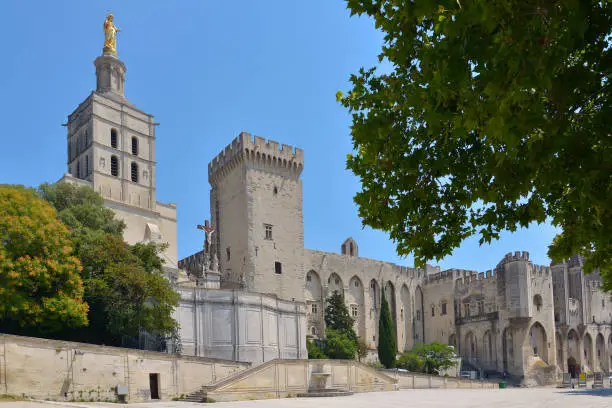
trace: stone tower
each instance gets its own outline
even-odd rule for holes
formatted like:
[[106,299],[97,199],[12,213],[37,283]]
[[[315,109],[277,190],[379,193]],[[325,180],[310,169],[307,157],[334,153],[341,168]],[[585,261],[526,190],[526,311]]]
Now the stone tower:
[[117,216],[125,221],[127,226],[123,238],[129,243],[148,241],[169,244],[164,254],[166,268],[176,269],[177,257],[176,208],[175,204],[164,204],[156,202],[155,124],[153,116],[140,110],[127,100],[124,93],[126,68],[123,62],[105,48],[102,55],[94,61],[97,81],[96,89],[68,117],[67,127],[68,155],[68,172],[60,181],[72,182],[89,185],[104,198],[106,206],[114,210]]
[[211,209],[213,225],[219,231],[216,236],[220,268],[225,284],[239,284],[251,291],[276,295],[282,299],[299,301],[304,297],[303,283],[304,279],[303,263],[304,249],[302,202],[302,183],[300,177],[303,167],[303,151],[258,137],[252,138],[250,134],[243,132],[210,163],[208,171],[211,188]]

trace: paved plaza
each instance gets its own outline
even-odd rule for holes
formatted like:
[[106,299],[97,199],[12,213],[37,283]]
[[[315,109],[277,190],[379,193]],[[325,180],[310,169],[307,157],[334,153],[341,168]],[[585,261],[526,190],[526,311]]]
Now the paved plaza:
[[[365,408],[382,407],[386,408],[407,407],[492,408],[520,407],[537,408],[560,408],[564,406],[577,406],[581,408],[612,407],[612,389],[608,388],[599,390],[573,390],[549,388],[500,389],[483,390],[468,389],[408,390],[389,392],[362,393],[347,397],[327,398],[292,398],[250,401],[243,401],[209,404],[205,405],[185,402],[157,402],[128,404],[129,408],[194,408],[198,407],[239,408],[324,408],[332,407],[355,408]],[[78,403],[8,402],[0,403],[0,408],[49,408],[62,406],[76,408],[119,408],[122,404]]]

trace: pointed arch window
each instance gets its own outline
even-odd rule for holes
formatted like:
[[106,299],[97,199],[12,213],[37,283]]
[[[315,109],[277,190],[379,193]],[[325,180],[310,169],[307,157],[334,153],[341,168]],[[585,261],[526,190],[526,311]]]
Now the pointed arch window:
[[111,175],[117,177],[118,177],[119,173],[119,164],[117,156],[113,156],[115,155],[111,156]]
[[87,154],[85,157],[85,176],[88,176],[89,174],[89,159]]
[[80,167],[80,163],[81,162],[77,161],[76,170],[76,178],[80,178],[81,176]]
[[132,162],[131,165],[131,181],[134,182],[138,182],[138,164],[134,162]]
[[110,133],[111,141],[111,147],[113,148],[117,148],[118,144],[117,130],[113,128]]

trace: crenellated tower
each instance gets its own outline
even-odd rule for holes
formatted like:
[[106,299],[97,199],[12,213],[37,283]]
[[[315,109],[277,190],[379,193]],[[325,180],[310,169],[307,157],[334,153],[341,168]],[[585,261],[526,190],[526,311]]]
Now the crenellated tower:
[[211,188],[211,217],[218,232],[216,236],[220,268],[225,284],[233,283],[255,292],[274,294],[283,299],[301,300],[304,296],[304,273],[303,269],[304,243],[302,201],[302,182],[300,176],[304,166],[302,150],[242,132],[238,137],[210,162],[208,171]]

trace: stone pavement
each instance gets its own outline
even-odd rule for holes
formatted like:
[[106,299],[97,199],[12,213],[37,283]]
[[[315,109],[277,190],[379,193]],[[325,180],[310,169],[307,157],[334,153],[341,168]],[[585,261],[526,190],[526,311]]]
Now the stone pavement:
[[560,408],[572,406],[587,408],[612,407],[612,388],[596,390],[573,390],[550,388],[513,388],[504,390],[494,389],[489,390],[467,389],[440,389],[404,390],[391,392],[362,393],[347,397],[329,398],[299,398],[233,402],[210,404],[199,404],[184,402],[162,402],[136,403],[127,405],[94,403],[75,403],[21,402],[0,402],[0,408],[50,408],[55,407],[90,408],[118,408],[122,407],[137,408],[279,408],[329,408],[333,407],[368,408],[378,407],[391,408],[417,407],[422,408],[434,407],[465,408],[504,408],[517,407],[540,408]]

